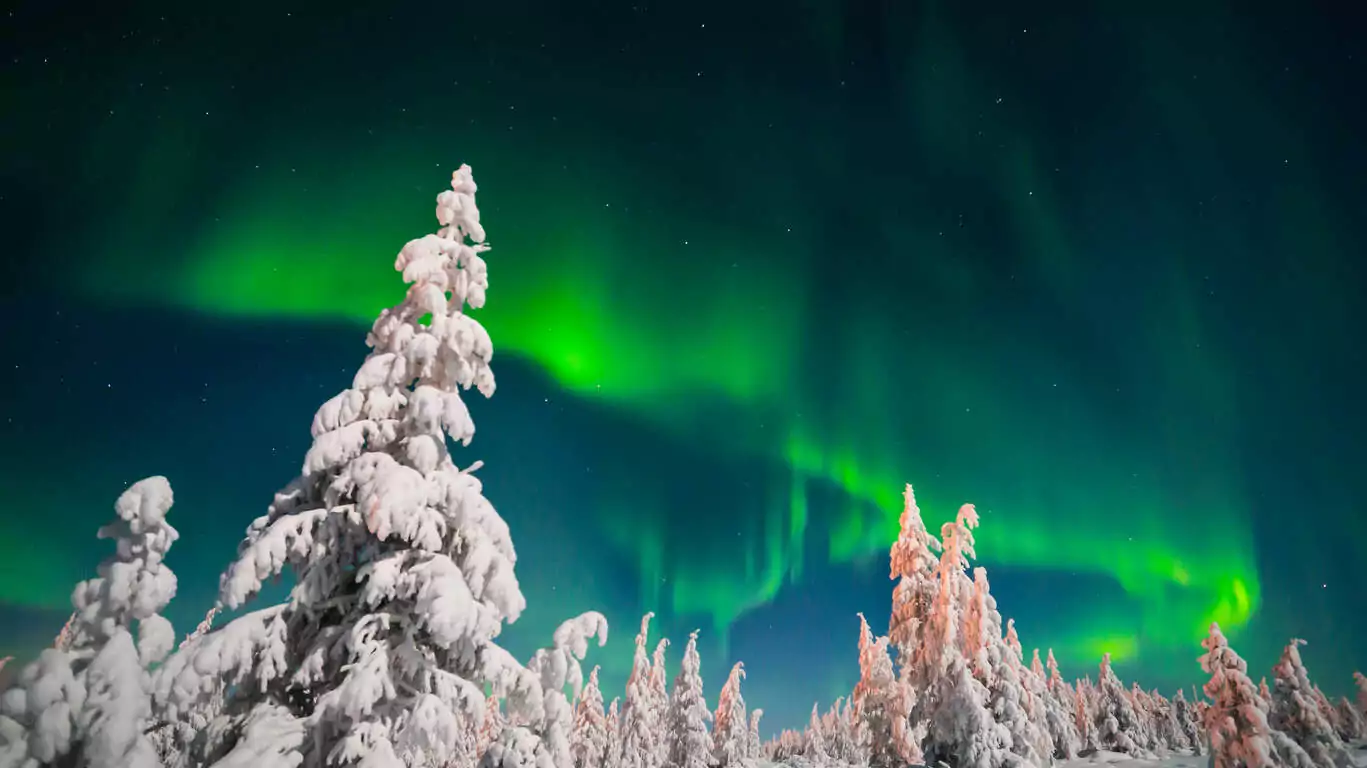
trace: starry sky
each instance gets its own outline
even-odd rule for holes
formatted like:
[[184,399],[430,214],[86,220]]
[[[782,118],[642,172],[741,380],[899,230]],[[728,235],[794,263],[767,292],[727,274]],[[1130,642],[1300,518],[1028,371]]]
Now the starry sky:
[[486,493],[512,527],[528,611],[503,637],[524,659],[567,616],[602,609],[615,634],[589,661],[603,666],[608,698],[621,692],[639,615],[652,609],[677,661],[688,632],[698,627],[709,698],[735,659],[747,663],[746,699],[767,711],[766,729],[797,725],[856,681],[857,611],[886,627],[892,585],[886,573],[904,482],[912,482],[932,530],[968,501],[983,513],[978,550],[1004,614],[1016,618],[1025,647],[1054,647],[1069,678],[1091,673],[1109,650],[1122,677],[1167,690],[1200,681],[1198,641],[1217,619],[1255,669],[1267,669],[1289,636],[1306,637],[1310,671],[1331,694],[1348,690],[1350,670],[1367,666],[1367,523],[1362,379],[1367,191],[1366,49],[1348,21],[1312,11],[1256,13],[1238,3],[1072,4],[1053,16],[1017,3],[796,0],[786,3],[509,0],[354,10],[343,4],[285,0],[268,4],[24,3],[4,18],[1,315],[6,332],[0,427],[0,653],[31,654],[62,625],[71,588],[106,552],[94,533],[127,483],[164,473],[176,488],[174,567],[182,580],[171,618],[188,631],[207,607],[244,528],[300,468],[314,408],[351,381],[372,316],[403,296],[392,258],[405,241],[435,229],[432,200],[462,161],[474,167],[491,244],[489,305],[478,313],[495,341],[496,396],[470,399],[479,434],[458,461],[483,460]]

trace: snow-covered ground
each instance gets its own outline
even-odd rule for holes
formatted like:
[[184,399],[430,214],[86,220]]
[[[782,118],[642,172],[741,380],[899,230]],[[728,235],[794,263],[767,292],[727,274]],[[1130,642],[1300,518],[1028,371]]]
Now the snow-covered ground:
[[[1102,765],[1110,766],[1114,768],[1209,768],[1209,756],[1184,754],[1149,760],[1135,759],[1129,755],[1102,750],[1087,757],[1078,758],[1057,764],[1057,768],[1095,768]],[[1353,757],[1356,765],[1367,768],[1367,742],[1358,742],[1353,745]]]

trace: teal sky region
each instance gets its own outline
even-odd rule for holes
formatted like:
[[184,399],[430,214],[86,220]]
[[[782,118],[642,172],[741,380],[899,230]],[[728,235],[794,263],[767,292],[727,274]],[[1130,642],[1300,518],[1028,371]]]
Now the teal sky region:
[[978,551],[1026,646],[1054,647],[1069,677],[1088,673],[1110,651],[1122,675],[1166,688],[1198,681],[1198,640],[1217,619],[1255,666],[1266,667],[1289,636],[1306,637],[1310,668],[1332,693],[1362,666],[1367,597],[1361,387],[1367,158],[1360,145],[1366,49],[1332,16],[1262,16],[1228,3],[1047,12],[996,3],[560,4],[528,0],[476,7],[357,9],[312,2],[192,10],[141,2],[89,9],[90,23],[72,26],[58,7],[15,10],[18,49],[5,66],[3,307],[8,336],[0,525],[0,651],[28,654],[60,625],[71,588],[103,555],[94,533],[121,488],[144,474],[167,474],[177,491],[178,622],[188,630],[206,607],[241,531],[300,466],[314,408],[350,380],[370,318],[403,295],[391,259],[405,241],[433,229],[432,200],[458,163],[473,164],[491,244],[489,305],[477,314],[495,340],[499,393],[471,406],[480,432],[460,460],[484,459],[488,495],[512,526],[529,611],[506,635],[524,657],[565,617],[593,608],[609,615],[615,639],[591,657],[620,688],[639,614],[652,609],[677,652],[696,626],[712,691],[734,659],[746,660],[748,697],[782,727],[849,689],[857,675],[855,612],[885,621],[892,587],[886,568],[905,481],[913,483],[932,529],[966,501],[984,512]]

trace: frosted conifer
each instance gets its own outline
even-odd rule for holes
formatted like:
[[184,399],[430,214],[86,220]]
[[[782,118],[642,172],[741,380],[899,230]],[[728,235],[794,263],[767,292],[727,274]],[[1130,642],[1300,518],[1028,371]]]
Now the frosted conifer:
[[1187,748],[1197,755],[1201,755],[1201,730],[1194,706],[1187,701],[1183,689],[1179,688],[1172,700],[1174,718]]
[[22,671],[15,685],[0,697],[0,766],[75,765],[91,768],[156,768],[160,763],[157,747],[146,733],[153,717],[149,666],[161,661],[176,643],[173,627],[160,613],[176,593],[177,579],[162,561],[179,534],[164,519],[174,500],[171,488],[165,477],[155,476],[137,482],[122,493],[115,504],[116,519],[98,529],[99,538],[113,540],[116,552],[99,566],[97,577],[78,584],[72,595],[73,614],[57,643]]
[[[697,648],[698,629],[690,634],[681,663],[680,671],[674,682],[667,721],[667,739],[669,750],[668,765],[672,768],[707,768],[710,762],[712,743],[706,726],[712,717],[705,700],[700,669],[700,658]],[[746,756],[750,752],[747,741]]]
[[651,686],[652,667],[646,649],[650,619],[655,615],[651,612],[643,616],[639,633],[636,637],[632,671],[628,680],[621,716],[621,768],[660,768],[661,736],[658,710],[655,706]]
[[[649,703],[654,713],[653,719],[661,728],[666,727],[670,701],[667,688],[666,652],[670,641],[666,638],[661,638],[657,643],[652,658],[649,680]],[[670,746],[666,735],[660,734],[654,742],[657,750],[656,765],[664,765],[668,762]]]
[[926,530],[911,484],[906,484],[904,492],[904,508],[901,514],[899,534],[890,551],[890,578],[899,580],[893,592],[893,603],[888,634],[890,644],[896,653],[900,676],[917,686],[924,684],[924,675],[918,671],[917,655],[921,646],[924,629],[932,610],[938,588],[935,577],[938,559],[934,553],[941,550],[941,544]]
[[[470,167],[462,165],[436,203],[439,232],[408,242],[393,263],[409,287],[402,303],[381,312],[366,339],[372,350],[348,387],[319,408],[312,423],[313,440],[298,478],[277,494],[267,513],[253,522],[220,586],[220,604],[238,610],[257,594],[265,580],[293,570],[295,585],[286,604],[256,610],[186,644],[157,673],[158,699],[173,713],[194,710],[206,696],[224,695],[213,679],[231,688],[204,757],[274,765],[367,762],[387,765],[460,759],[452,752],[466,719],[482,720],[486,684],[505,701],[512,722],[541,723],[545,712],[538,678],[494,642],[505,621],[515,621],[526,605],[514,572],[516,556],[507,525],[484,496],[473,465],[460,470],[449,452],[447,439],[467,445],[475,428],[459,392],[473,387],[489,397],[496,386],[489,364],[494,349],[484,328],[464,310],[483,306],[488,283],[484,240]],[[502,763],[506,754],[529,758],[536,739],[510,727],[484,757]]]
[[577,702],[570,742],[574,768],[601,768],[605,760],[608,747],[608,726],[598,679],[599,667],[595,666],[591,671],[588,680]]
[[1356,701],[1359,713],[1367,720],[1367,676],[1360,672],[1356,671],[1353,674],[1357,693],[1356,696]]
[[[1280,754],[1267,722],[1265,708],[1260,702],[1256,689],[1248,676],[1246,663],[1228,644],[1217,624],[1212,623],[1209,636],[1201,643],[1207,652],[1199,658],[1202,669],[1213,676],[1203,689],[1211,702],[1204,715],[1204,723],[1209,738],[1212,768],[1274,768],[1285,756]],[[1299,760],[1293,762],[1302,768],[1307,768],[1310,763],[1307,756],[1303,766]],[[1283,734],[1282,740],[1290,742]]]
[[1131,697],[1122,686],[1111,665],[1111,653],[1104,653],[1100,667],[1098,685],[1098,708],[1095,714],[1096,735],[1102,749],[1140,756],[1146,751],[1141,747],[1138,731],[1139,726]]
[[1072,712],[1056,692],[1050,689],[1051,678],[1057,676],[1057,666],[1050,652],[1050,662],[1053,668],[1048,674],[1040,658],[1039,650],[1034,649],[1027,688],[1043,714],[1044,724],[1053,748],[1053,756],[1065,760],[1075,757],[1079,748],[1078,737]]
[[714,719],[713,738],[713,761],[724,768],[738,763],[747,756],[748,728],[745,703],[740,690],[740,684],[745,676],[742,662],[737,662],[731,670],[719,694],[719,700]]
[[1029,710],[1031,705],[1024,678],[1028,673],[1019,657],[1020,645],[1015,638],[1014,622],[1008,620],[1008,636],[1006,640],[997,640],[998,650],[992,656],[995,666],[990,672],[989,699],[988,706],[995,721],[1005,727],[1010,734],[1012,751],[1034,767],[1052,764],[1053,746],[1041,724],[1037,724]]
[[604,760],[604,768],[620,768],[622,761],[622,721],[619,710],[620,698],[615,697],[609,705],[606,718],[607,734],[607,743]]
[[596,612],[588,612],[561,624],[553,636],[553,643],[550,648],[538,650],[528,664],[528,670],[537,675],[542,693],[542,718],[534,730],[540,741],[539,749],[544,749],[555,768],[571,768],[573,760],[570,745],[570,733],[573,723],[573,713],[569,699],[564,692],[565,685],[570,685],[573,698],[578,698],[583,684],[582,670],[579,662],[586,655],[589,638],[596,637],[600,647],[607,641],[608,627],[605,617]]
[[1316,700],[1298,649],[1306,641],[1294,638],[1285,648],[1283,654],[1273,669],[1275,677],[1267,722],[1270,728],[1284,733],[1300,746],[1317,766],[1352,766],[1352,759],[1330,722],[1326,720]]
[[888,637],[874,639],[862,612],[860,618],[859,659],[861,675],[852,696],[857,718],[868,737],[869,767],[876,768],[921,762],[920,732],[914,730],[910,720],[914,702],[913,690],[908,680],[896,677],[888,651]]
[[747,752],[747,757],[752,760],[758,760],[762,758],[763,754],[763,743],[760,736],[759,724],[763,714],[763,708],[756,708],[750,711],[748,731]]
[[1367,739],[1367,724],[1352,703],[1345,697],[1340,697],[1336,709],[1341,729],[1340,736],[1346,741]]

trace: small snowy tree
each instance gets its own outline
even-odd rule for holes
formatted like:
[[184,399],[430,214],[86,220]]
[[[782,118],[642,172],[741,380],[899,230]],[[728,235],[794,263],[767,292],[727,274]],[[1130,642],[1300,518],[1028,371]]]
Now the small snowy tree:
[[1078,736],[1073,716],[1067,705],[1050,686],[1052,678],[1057,677],[1057,666],[1050,652],[1051,671],[1046,673],[1038,649],[1034,649],[1028,679],[1028,691],[1043,715],[1044,725],[1053,748],[1053,756],[1065,760],[1075,757],[1079,747]]
[[178,581],[163,560],[179,533],[164,520],[174,498],[167,479],[155,475],[131,485],[115,502],[116,519],[98,530],[98,538],[114,540],[115,553],[99,566],[97,577],[78,584],[72,595],[74,612],[56,646],[46,650],[20,674],[17,684],[0,697],[0,766],[68,765],[95,768],[154,768],[160,765],[158,750],[146,733],[153,717],[148,666],[160,662],[176,643],[172,625],[159,613],[174,596]]
[[713,738],[713,761],[724,768],[741,762],[747,755],[748,729],[745,703],[740,690],[740,684],[745,676],[743,662],[737,662],[731,670],[719,694],[719,700],[714,719]]
[[806,758],[819,764],[827,763],[831,759],[827,744],[827,739],[818,704],[814,702],[809,718],[808,726],[803,733],[804,741],[803,753]]
[[607,641],[608,627],[605,617],[596,612],[587,612],[562,624],[553,635],[552,648],[538,650],[528,665],[528,670],[537,675],[542,693],[542,719],[535,731],[554,768],[571,768],[573,760],[570,741],[570,733],[573,723],[573,714],[569,699],[563,691],[568,683],[575,698],[579,696],[583,681],[580,662],[586,654],[589,638],[596,637],[600,647]]
[[621,716],[621,768],[660,768],[660,746],[661,740],[659,714],[654,702],[651,687],[651,665],[646,649],[651,613],[644,614],[636,640],[632,671],[628,680]]
[[860,612],[859,660],[861,675],[852,695],[857,718],[868,737],[868,763],[871,768],[883,768],[921,762],[920,732],[913,729],[910,719],[915,697],[909,682],[895,674],[888,651],[888,637],[874,639],[864,616]]
[[[667,638],[660,638],[653,653],[649,681],[649,705],[653,711],[653,720],[662,727],[666,727],[670,701],[667,688],[666,652],[670,642]],[[664,765],[668,762],[670,750],[669,740],[666,735],[662,734],[655,739],[656,752],[655,765]]]
[[599,667],[595,666],[591,671],[587,682],[577,702],[573,727],[571,731],[570,745],[574,768],[602,768],[608,749],[608,725],[598,678]]
[[1098,686],[1098,709],[1095,715],[1098,740],[1102,749],[1141,756],[1146,752],[1141,745],[1142,737],[1137,738],[1139,725],[1130,695],[1124,689],[1112,668],[1110,653],[1104,653],[1100,668]]
[[1019,655],[1020,646],[1015,634],[1013,622],[1008,621],[1008,639],[987,640],[999,648],[990,655],[994,664],[990,677],[988,706],[995,721],[1005,727],[1010,734],[1012,751],[1033,766],[1044,766],[1052,763],[1053,746],[1042,726],[1031,716],[1029,696],[1024,678],[1028,674]]
[[1175,720],[1187,747],[1196,755],[1200,755],[1202,741],[1200,724],[1194,706],[1187,701],[1183,690],[1179,687],[1172,701]]
[[622,722],[619,710],[620,698],[614,698],[609,705],[606,718],[607,734],[607,743],[604,760],[604,768],[619,768],[622,764]]
[[1349,768],[1353,765],[1351,757],[1330,722],[1326,720],[1317,702],[1298,649],[1306,641],[1294,638],[1286,647],[1279,661],[1273,669],[1275,679],[1267,722],[1270,728],[1283,732],[1299,745],[1317,766],[1341,766]]
[[[667,721],[667,737],[669,749],[668,765],[672,768],[709,768],[711,754],[711,742],[706,723],[712,719],[704,697],[699,654],[697,648],[698,630],[694,630],[690,635],[683,657],[679,675],[675,678]],[[747,741],[746,756],[750,752]]]
[[763,743],[761,739],[759,728],[759,724],[763,714],[763,708],[756,708],[750,711],[747,747],[747,757],[752,760],[760,760],[763,756]]
[[1357,692],[1357,705],[1359,713],[1367,721],[1367,676],[1360,672],[1355,671],[1353,675]]

